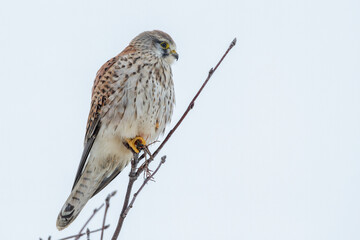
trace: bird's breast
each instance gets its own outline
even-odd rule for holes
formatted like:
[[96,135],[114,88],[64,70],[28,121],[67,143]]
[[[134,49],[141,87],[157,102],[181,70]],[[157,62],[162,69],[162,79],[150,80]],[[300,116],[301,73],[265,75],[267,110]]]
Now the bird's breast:
[[[170,122],[174,104],[175,102],[174,89],[171,70],[169,65],[163,64],[156,62],[145,62],[138,58],[137,64],[133,64],[128,68],[119,68],[117,74],[118,78],[114,84],[115,92],[109,97],[109,104],[107,113],[104,117],[104,121],[107,125],[106,131],[110,134],[117,135],[122,138],[132,138],[136,136],[142,136],[149,142],[155,141],[164,130],[166,125]],[[128,65],[120,61],[120,66],[129,66]],[[126,60],[131,62],[131,59]]]

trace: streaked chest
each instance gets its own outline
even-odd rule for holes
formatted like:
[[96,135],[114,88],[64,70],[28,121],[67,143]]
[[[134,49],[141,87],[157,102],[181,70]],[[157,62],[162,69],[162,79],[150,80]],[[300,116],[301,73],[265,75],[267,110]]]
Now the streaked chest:
[[115,91],[109,98],[109,103],[106,115],[107,124],[111,125],[116,131],[128,132],[130,136],[136,132],[143,132],[152,135],[157,135],[164,130],[166,124],[170,121],[175,101],[174,88],[170,66],[156,60],[156,58],[145,60],[141,58],[122,58],[113,66],[115,73],[113,79],[113,87]]

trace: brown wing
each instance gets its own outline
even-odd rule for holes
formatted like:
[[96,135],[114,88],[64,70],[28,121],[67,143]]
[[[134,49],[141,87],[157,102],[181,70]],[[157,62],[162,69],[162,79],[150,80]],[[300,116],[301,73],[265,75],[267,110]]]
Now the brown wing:
[[100,115],[102,107],[106,105],[108,97],[111,93],[105,87],[114,73],[115,72],[111,69],[114,64],[119,58],[121,54],[120,54],[115,57],[107,61],[98,71],[94,82],[92,94],[92,98],[90,111],[87,123],[86,132],[84,142],[84,148],[83,152],[77,172],[73,186],[74,187],[80,178],[87,159],[90,151],[95,140],[101,125],[101,117]]
[[[115,73],[113,66],[118,60],[122,56],[135,52],[135,49],[131,46],[127,46],[121,53],[109,60],[98,70],[94,83],[92,93],[92,98],[90,111],[87,123],[85,138],[84,143],[84,148],[83,152],[77,172],[73,186],[73,189],[81,176],[89,154],[98,132],[101,126],[101,117],[103,105],[104,106],[110,103],[108,101],[109,96],[113,93],[110,89],[110,86],[113,80],[113,76]],[[103,181],[99,187],[100,190],[107,185],[113,178],[109,181],[109,177]]]

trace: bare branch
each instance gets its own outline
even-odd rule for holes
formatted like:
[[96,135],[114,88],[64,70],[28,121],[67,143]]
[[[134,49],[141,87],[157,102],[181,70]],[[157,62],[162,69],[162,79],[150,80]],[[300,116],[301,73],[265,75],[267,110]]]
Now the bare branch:
[[[66,237],[67,238],[58,239],[61,240],[66,240],[77,237],[80,237],[86,234],[87,233],[81,233],[80,235],[78,234]],[[89,233],[93,233],[101,231],[104,229],[110,228],[108,227],[111,225],[108,225],[104,226],[104,228],[100,228],[89,232]]]
[[125,212],[128,206],[129,200],[131,193],[133,185],[133,184],[137,178],[136,171],[137,165],[139,161],[138,158],[138,154],[134,152],[134,156],[132,161],[131,162],[131,170],[129,176],[129,181],[122,210],[119,218],[117,226],[113,235],[112,240],[116,240],[117,239],[123,224],[123,222],[126,216],[126,214]]
[[101,235],[101,238],[99,239],[103,240],[103,236],[105,223],[108,209],[110,206],[110,198],[114,196],[116,193],[116,191],[114,191],[108,195],[105,201],[105,208],[103,220]]
[[154,176],[158,171],[160,169],[161,165],[165,163],[166,159],[166,155],[165,154],[162,158],[161,156],[161,160],[157,168],[156,169],[150,176],[146,177],[143,183],[136,193],[134,193],[133,197],[130,203],[125,212],[127,214],[133,206],[134,202],[135,202],[136,198],[144,187]]
[[93,213],[90,217],[85,223],[81,229],[78,234],[78,235],[79,236],[74,239],[77,240],[82,236],[82,232],[85,228],[87,225],[95,215],[104,205],[104,202],[99,208],[95,208],[93,211]]

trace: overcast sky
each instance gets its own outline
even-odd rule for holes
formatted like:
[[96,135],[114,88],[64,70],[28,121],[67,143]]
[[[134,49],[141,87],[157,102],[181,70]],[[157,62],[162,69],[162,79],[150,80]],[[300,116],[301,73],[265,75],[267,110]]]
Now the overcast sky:
[[[108,240],[113,232],[120,212],[128,178],[129,167],[106,188],[89,202],[74,223],[64,231],[58,232],[55,226],[56,218],[71,189],[82,151],[85,126],[90,105],[91,89],[96,72],[105,61],[118,54],[139,33],[146,30],[160,29],[170,34],[177,44],[180,57],[173,67],[177,103],[173,118],[172,125],[176,122],[207,75],[209,69],[214,66],[235,36],[239,41],[215,74],[195,105],[194,109],[162,151],[167,157],[167,161],[156,177],[156,182],[148,184],[129,213],[119,239],[170,239],[174,240],[193,239],[217,240],[222,239],[277,240],[360,239],[360,50],[360,2],[356,0],[321,0],[187,1],[71,1],[21,0],[0,2],[0,79],[1,83],[0,166],[1,239],[36,239],[50,235],[55,239],[77,233],[95,207],[99,206],[110,192],[119,190],[112,200],[108,220],[111,225],[105,236]],[[99,228],[102,217],[102,212],[89,225],[90,229]],[[95,235],[90,239],[99,239],[99,235]]]

